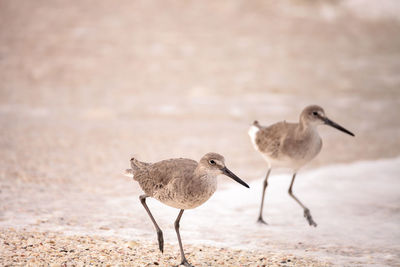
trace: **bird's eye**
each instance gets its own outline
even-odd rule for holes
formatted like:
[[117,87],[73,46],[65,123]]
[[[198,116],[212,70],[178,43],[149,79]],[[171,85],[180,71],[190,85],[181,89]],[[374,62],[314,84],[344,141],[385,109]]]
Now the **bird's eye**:
[[319,115],[318,114],[318,112],[315,112],[315,111],[311,113],[315,116]]
[[208,162],[212,165],[215,165],[217,163],[213,160],[211,160]]

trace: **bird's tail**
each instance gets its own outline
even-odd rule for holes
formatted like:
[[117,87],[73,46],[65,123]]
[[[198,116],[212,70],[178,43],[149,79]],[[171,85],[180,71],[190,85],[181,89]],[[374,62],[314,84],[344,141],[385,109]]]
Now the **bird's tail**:
[[135,173],[139,170],[144,168],[149,165],[151,164],[149,163],[142,162],[134,158],[131,158],[130,162],[131,164],[131,169],[126,169],[124,175],[129,177],[133,177],[134,180],[135,178]]
[[125,176],[129,177],[133,177],[134,179],[134,174],[132,169],[126,169],[124,173]]
[[252,125],[258,128],[261,128],[261,126],[257,120],[255,120]]

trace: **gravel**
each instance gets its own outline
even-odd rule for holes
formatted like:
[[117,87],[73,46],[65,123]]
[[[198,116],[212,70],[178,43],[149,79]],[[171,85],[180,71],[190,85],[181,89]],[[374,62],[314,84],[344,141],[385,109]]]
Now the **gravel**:
[[[121,265],[142,266],[169,266],[178,264],[180,260],[179,250],[177,246],[166,243],[164,255],[158,251],[156,243],[146,242],[135,240],[126,240],[109,237],[78,235],[69,236],[59,232],[34,232],[10,228],[0,230],[0,243],[2,248],[0,254],[0,266],[14,266],[18,265],[33,266],[43,265],[48,266],[75,266],[90,265],[113,266]],[[185,244],[185,251],[188,261],[195,266],[332,266],[330,262],[325,262],[309,257],[303,257],[295,256],[289,253],[273,253],[261,250],[254,251],[231,249],[223,247],[204,246]]]

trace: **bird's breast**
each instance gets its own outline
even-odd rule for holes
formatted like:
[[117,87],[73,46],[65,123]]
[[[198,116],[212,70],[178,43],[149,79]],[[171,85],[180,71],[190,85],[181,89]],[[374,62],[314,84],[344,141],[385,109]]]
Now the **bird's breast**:
[[209,199],[217,189],[217,183],[215,178],[211,179],[208,177],[202,177],[200,178],[192,179],[188,182],[187,180],[183,179],[175,179],[166,187],[162,189],[155,192],[154,197],[163,203],[172,207],[180,209],[191,209],[201,205]]
[[301,167],[306,164],[318,155],[322,147],[322,141],[318,134],[314,135],[311,135],[305,138],[299,140],[295,140],[290,143],[290,147],[285,150],[287,158],[290,161],[293,168],[297,169]]

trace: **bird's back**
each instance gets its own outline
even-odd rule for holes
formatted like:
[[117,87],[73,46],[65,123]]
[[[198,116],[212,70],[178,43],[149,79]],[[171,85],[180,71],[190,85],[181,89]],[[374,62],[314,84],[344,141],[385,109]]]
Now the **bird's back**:
[[319,152],[322,146],[322,142],[317,132],[310,129],[306,131],[299,131],[299,123],[289,123],[285,121],[282,121],[263,128],[258,123],[251,126],[256,128],[250,129],[249,133],[252,138],[252,141],[256,149],[261,152],[268,161],[276,165],[285,167],[298,168],[316,156]]
[[180,158],[178,159],[170,159],[150,164],[140,166],[137,170],[134,170],[134,179],[137,180],[140,186],[145,193],[149,196],[154,196],[158,191],[163,189],[171,183],[176,179],[189,179],[192,175],[197,166],[197,162],[189,159]]
[[259,129],[253,129],[253,133],[252,140],[257,150],[264,154],[268,155],[270,157],[278,159],[283,155],[281,149],[283,141],[289,133],[293,131],[296,126],[296,123],[288,123],[284,121],[283,122],[279,122],[266,127],[261,126],[258,124],[253,125],[252,127],[256,127]]

